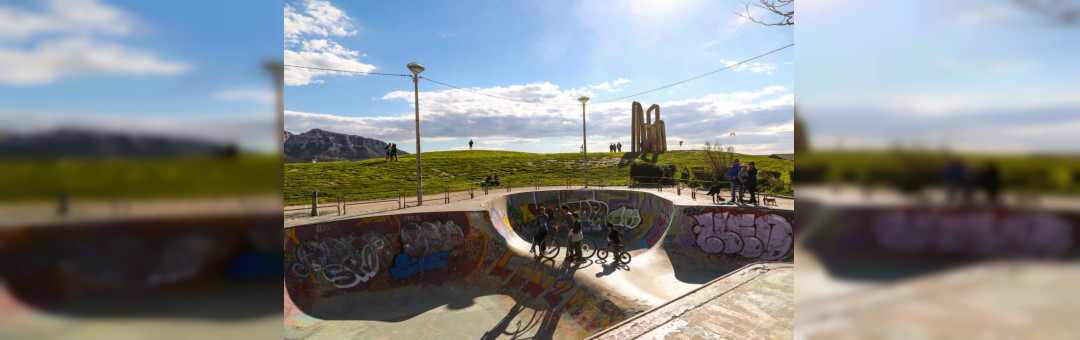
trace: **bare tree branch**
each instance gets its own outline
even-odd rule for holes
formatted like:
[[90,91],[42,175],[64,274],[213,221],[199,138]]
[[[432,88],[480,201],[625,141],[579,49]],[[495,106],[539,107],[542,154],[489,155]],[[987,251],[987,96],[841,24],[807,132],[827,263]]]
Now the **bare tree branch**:
[[[745,9],[745,13],[732,12],[738,15],[756,23],[768,26],[776,26],[793,25],[794,15],[793,0],[757,0],[759,3],[743,2]],[[751,6],[757,7],[769,12],[773,13],[782,17],[779,21],[770,23],[755,18],[750,14]],[[786,10],[789,5],[791,10]]]

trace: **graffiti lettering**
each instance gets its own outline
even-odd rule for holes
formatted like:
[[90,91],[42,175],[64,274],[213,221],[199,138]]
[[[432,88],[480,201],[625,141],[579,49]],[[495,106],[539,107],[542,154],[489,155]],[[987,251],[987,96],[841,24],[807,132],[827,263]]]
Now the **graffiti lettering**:
[[382,234],[369,234],[365,236],[350,235],[322,240],[305,240],[296,247],[296,256],[299,263],[293,264],[292,269],[294,274],[301,277],[307,277],[313,272],[318,272],[323,279],[338,288],[344,289],[354,287],[362,283],[368,282],[379,273],[381,255],[390,252],[388,240]]
[[946,254],[973,256],[989,256],[1012,255],[1041,257],[1062,255],[1072,248],[1074,239],[1073,230],[1067,222],[1054,215],[1033,213],[1027,214],[985,211],[979,212],[934,212],[896,211],[877,214],[873,219],[872,231],[878,245],[887,250],[900,253],[932,252]]
[[793,231],[791,225],[784,217],[774,214],[764,214],[757,217],[752,213],[707,212],[690,216],[697,220],[692,229],[695,235],[695,243],[698,248],[709,254],[735,254],[745,258],[758,258],[766,260],[777,260],[785,256],[789,253],[793,243]]
[[438,251],[428,256],[416,257],[404,253],[398,254],[395,260],[395,267],[390,270],[391,275],[396,278],[404,278],[421,272],[444,268],[447,264],[447,259],[449,255],[447,251]]

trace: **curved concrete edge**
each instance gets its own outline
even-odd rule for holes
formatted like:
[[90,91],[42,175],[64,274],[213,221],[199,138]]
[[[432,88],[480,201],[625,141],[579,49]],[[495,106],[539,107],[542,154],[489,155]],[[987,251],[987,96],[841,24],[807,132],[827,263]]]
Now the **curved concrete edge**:
[[[702,338],[719,336],[728,337],[763,338],[767,335],[772,338],[790,338],[793,333],[794,307],[793,264],[754,263],[717,278],[702,286],[597,333],[587,339],[632,339],[647,335],[651,338],[661,337],[672,332],[697,335]],[[744,299],[739,290],[748,287],[755,291],[754,299]],[[706,323],[737,325],[741,324],[747,326],[725,328],[711,327]],[[724,309],[726,315],[713,315],[709,310]],[[780,280],[765,280],[767,275],[775,276]]]
[[[622,321],[629,316],[670,299],[670,295],[685,291],[747,263],[759,261],[743,258],[731,245],[743,248],[749,244],[775,235],[784,251],[770,256],[782,258],[791,256],[791,223],[794,211],[715,206],[682,206],[650,193],[607,190],[563,191],[514,193],[493,198],[479,205],[488,211],[434,211],[336,220],[285,228],[286,328],[305,323],[296,321],[311,313],[316,319],[364,320],[369,315],[357,315],[350,304],[325,302],[333,296],[377,293],[408,286],[473,288],[511,296],[520,303],[566,315],[557,324],[557,335],[583,337]],[[527,253],[530,243],[520,236],[529,228],[519,197],[527,197],[537,202],[538,195],[552,200],[555,208],[564,202],[595,201],[578,204],[595,212],[592,222],[612,217],[611,210],[623,209],[622,219],[627,220],[627,210],[636,210],[635,227],[648,226],[624,239],[624,243],[638,243],[641,247],[633,251],[635,271],[623,273],[617,270],[604,279],[588,277],[589,272],[568,268],[561,260],[536,262]],[[600,202],[609,210],[599,210]],[[334,310],[320,310],[320,305]]]

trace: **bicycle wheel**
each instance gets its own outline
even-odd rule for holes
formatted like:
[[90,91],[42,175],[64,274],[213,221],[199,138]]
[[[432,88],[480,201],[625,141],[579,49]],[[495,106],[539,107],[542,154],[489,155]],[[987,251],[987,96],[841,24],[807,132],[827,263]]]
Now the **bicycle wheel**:
[[560,250],[561,245],[559,243],[557,238],[553,236],[548,236],[543,239],[544,244],[546,247],[541,255],[542,256],[549,259],[554,259],[558,254]]
[[631,260],[631,255],[627,252],[620,252],[619,257],[619,262],[623,264],[628,264]]
[[581,250],[581,254],[582,258],[591,258],[595,253],[597,249],[596,244],[594,240],[588,237],[583,237],[582,242]]
[[608,255],[608,249],[606,248],[598,248],[596,252],[597,257],[602,260],[606,259],[606,258]]

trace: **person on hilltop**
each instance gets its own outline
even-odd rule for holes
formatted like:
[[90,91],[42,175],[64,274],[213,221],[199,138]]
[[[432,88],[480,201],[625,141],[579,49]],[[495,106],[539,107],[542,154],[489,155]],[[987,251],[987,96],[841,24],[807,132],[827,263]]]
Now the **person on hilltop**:
[[468,143],[470,151],[471,150],[473,149],[473,145],[474,143],[472,139],[470,139]]
[[739,159],[734,159],[733,164],[728,170],[727,174],[731,181],[731,202],[736,202],[736,191],[738,190],[740,198],[742,195],[742,186],[739,180],[739,173],[741,169],[739,162]]
[[393,143],[391,149],[391,156],[394,161],[397,161],[398,159],[398,149],[396,143]]
[[[534,229],[534,234],[532,246],[529,253],[535,253],[537,258],[546,252],[546,245],[544,240],[548,234],[549,227],[548,223],[550,219],[543,204],[539,203],[537,207],[540,212],[536,217]],[[536,250],[538,243],[540,247],[540,252],[536,252]]]
[[617,145],[617,152],[621,152],[621,149],[622,145],[620,141]]
[[387,144],[384,146],[385,156],[385,161],[389,161],[390,159],[391,153],[390,148],[391,144]]

